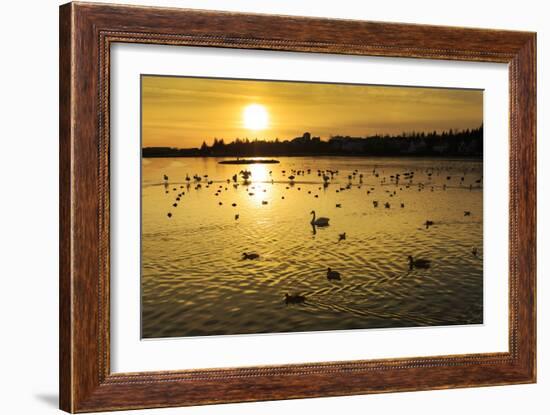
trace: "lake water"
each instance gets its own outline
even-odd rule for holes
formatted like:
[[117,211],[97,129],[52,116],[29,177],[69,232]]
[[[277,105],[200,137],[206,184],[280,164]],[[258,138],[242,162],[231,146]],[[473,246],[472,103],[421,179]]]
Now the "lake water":
[[[142,334],[144,338],[402,327],[483,323],[482,162],[478,160],[326,157],[279,157],[280,164],[224,165],[215,158],[176,158],[142,159]],[[311,227],[311,210],[330,219],[328,228]],[[430,268],[409,268],[408,255],[431,261]],[[251,171],[250,185],[245,185],[239,176],[237,187],[230,178],[244,168]],[[305,304],[287,304],[284,300],[285,293],[306,296]],[[317,170],[338,170],[325,188]],[[342,280],[326,280],[327,266],[339,272]],[[291,184],[288,177],[292,170],[304,170]],[[243,260],[243,252],[260,254],[256,260]],[[199,188],[193,175],[202,176]],[[346,239],[339,241],[341,233],[346,233]],[[435,224],[426,228],[427,219]],[[166,185],[162,175],[169,176]]]

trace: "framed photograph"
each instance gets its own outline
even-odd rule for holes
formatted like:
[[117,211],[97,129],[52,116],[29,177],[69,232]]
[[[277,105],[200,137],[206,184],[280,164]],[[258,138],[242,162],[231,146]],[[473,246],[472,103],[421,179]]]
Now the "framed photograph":
[[69,3],[60,7],[60,407],[68,413],[527,383],[536,382],[535,265],[536,34],[522,32],[97,4]]

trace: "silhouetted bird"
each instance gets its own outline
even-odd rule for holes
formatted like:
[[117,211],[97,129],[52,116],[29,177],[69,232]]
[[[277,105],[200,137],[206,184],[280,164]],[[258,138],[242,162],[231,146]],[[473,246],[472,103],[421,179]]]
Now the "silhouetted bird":
[[252,252],[250,253],[244,253],[242,254],[243,260],[252,260],[257,259],[261,256],[259,254]]
[[340,234],[339,235],[338,243],[339,242],[343,240],[346,240],[346,234],[345,232]]
[[285,294],[285,298],[284,300],[286,304],[300,304],[305,302],[306,301],[306,297],[302,295],[290,295],[287,293]]
[[316,218],[316,214],[314,210],[309,213],[313,215],[313,217],[310,223],[311,223],[311,225],[322,227],[330,225],[329,224],[329,218],[323,217]]
[[341,280],[341,276],[339,272],[330,269],[332,268],[328,267],[327,270],[327,279],[330,280]]
[[408,256],[410,271],[414,268],[420,268],[425,269],[430,268],[431,262],[431,261],[424,259],[416,259],[415,261],[411,255]]

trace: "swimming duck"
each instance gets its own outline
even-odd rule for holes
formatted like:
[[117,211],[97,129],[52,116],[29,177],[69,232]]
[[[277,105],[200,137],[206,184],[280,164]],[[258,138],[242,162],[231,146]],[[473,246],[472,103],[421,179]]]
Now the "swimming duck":
[[286,304],[298,304],[305,303],[306,299],[306,297],[302,295],[290,295],[287,293],[285,294],[285,298],[284,300]]
[[330,269],[332,268],[328,267],[327,270],[327,279],[330,280],[341,280],[341,277],[339,272]]
[[416,259],[415,261],[411,255],[408,256],[409,263],[409,267],[412,271],[413,268],[420,268],[425,269],[430,268],[431,262],[430,260],[422,259]]

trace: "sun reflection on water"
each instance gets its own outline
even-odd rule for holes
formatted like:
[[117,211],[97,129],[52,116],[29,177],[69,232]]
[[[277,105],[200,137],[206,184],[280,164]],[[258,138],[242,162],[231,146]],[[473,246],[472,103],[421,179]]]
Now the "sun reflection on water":
[[252,175],[252,181],[255,182],[264,182],[269,180],[269,173],[266,165],[260,164],[253,164],[249,166],[249,170],[251,171]]

